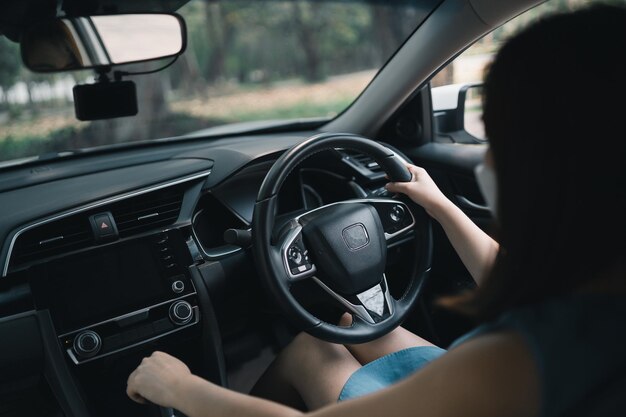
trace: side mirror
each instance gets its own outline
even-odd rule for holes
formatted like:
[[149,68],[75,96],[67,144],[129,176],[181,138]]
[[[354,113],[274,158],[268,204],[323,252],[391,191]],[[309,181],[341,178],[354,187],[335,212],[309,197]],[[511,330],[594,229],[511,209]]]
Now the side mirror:
[[484,143],[486,139],[482,117],[482,83],[472,83],[470,84],[455,84],[432,88],[431,92],[434,122],[437,133],[441,136],[448,136],[453,143]]
[[466,86],[459,91],[459,112],[462,116],[463,119],[462,124],[464,131],[476,138],[483,141],[486,141],[486,137],[482,115],[483,114],[482,110],[483,84],[471,84]]
[[61,18],[57,18],[39,22],[24,31],[20,41],[22,59],[26,67],[35,72],[53,72],[108,67],[115,65],[134,63],[181,55],[186,46],[186,28],[182,18],[174,14],[124,14],[122,15],[107,15]]

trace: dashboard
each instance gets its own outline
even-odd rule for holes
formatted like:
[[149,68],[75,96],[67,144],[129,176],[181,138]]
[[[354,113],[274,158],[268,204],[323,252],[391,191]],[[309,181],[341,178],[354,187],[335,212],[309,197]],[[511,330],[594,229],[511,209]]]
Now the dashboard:
[[[256,196],[268,170],[283,151],[316,132],[297,134],[215,140],[211,142],[172,143],[114,153],[105,153],[1,173],[0,236],[3,242],[0,258],[0,340],[10,340],[16,333],[23,336],[0,347],[0,355],[15,364],[4,366],[0,386],[37,375],[46,381],[37,383],[36,396],[49,407],[62,409],[67,415],[81,415],[85,410],[94,415],[145,413],[125,397],[122,390],[109,390],[123,382],[142,355],[159,348],[177,354],[202,376],[226,386],[226,362],[236,362],[225,353],[229,338],[239,344],[249,331],[244,328],[237,331],[237,318],[250,313],[243,307],[231,315],[230,307],[245,303],[241,283],[253,294],[258,287],[248,243],[225,238],[227,229],[249,236]],[[290,174],[279,195],[277,222],[335,201],[384,195],[385,175],[371,158],[342,148],[315,154]],[[47,364],[33,369],[19,368],[24,361]]]

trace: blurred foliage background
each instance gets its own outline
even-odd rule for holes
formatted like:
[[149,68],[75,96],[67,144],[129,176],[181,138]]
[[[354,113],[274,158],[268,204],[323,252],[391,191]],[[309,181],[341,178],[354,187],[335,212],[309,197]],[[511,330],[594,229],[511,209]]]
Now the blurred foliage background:
[[[194,0],[178,10],[187,23],[188,49],[170,68],[155,74],[130,77],[137,85],[139,112],[138,116],[83,123],[75,119],[71,88],[78,83],[94,82],[92,71],[51,74],[35,74],[22,67],[18,45],[0,36],[0,161],[66,150],[157,138],[172,137],[226,123],[257,120],[318,117],[332,117],[347,107],[369,83],[379,69],[425,17],[426,12],[419,7],[419,2],[382,3],[290,1],[255,2],[248,1]],[[479,80],[483,67],[499,44],[511,33],[544,13],[555,10],[566,10],[585,2],[573,0],[554,0],[516,19],[516,24],[497,29],[463,54],[467,59],[465,64],[458,59],[433,78],[433,85]],[[166,61],[130,65],[127,70],[138,71],[160,67]]]

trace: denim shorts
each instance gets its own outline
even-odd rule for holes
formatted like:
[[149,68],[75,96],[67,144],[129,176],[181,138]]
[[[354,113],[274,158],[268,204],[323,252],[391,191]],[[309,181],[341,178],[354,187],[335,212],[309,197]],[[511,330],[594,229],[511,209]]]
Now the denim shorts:
[[359,397],[385,388],[407,377],[446,352],[446,350],[433,346],[420,346],[405,349],[389,354],[367,364],[353,373],[344,386],[339,396],[338,401],[342,401],[353,398]]

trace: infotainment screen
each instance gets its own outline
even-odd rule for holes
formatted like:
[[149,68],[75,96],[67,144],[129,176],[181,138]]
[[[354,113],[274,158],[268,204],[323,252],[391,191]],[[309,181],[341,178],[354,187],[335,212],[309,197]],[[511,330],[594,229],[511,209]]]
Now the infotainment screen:
[[81,254],[46,263],[35,268],[36,277],[32,280],[35,299],[38,308],[50,308],[58,333],[75,329],[137,310],[172,298],[167,269],[163,267],[159,249],[150,240],[142,239],[92,250]]

